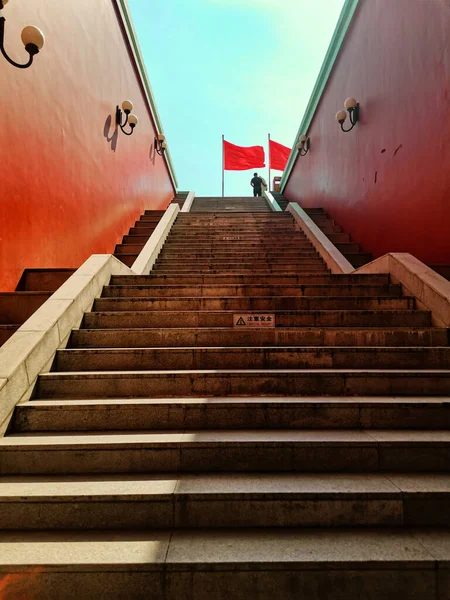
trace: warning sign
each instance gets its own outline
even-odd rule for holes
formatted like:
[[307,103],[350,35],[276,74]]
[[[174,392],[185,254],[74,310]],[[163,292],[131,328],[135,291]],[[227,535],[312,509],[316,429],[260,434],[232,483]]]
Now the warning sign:
[[257,328],[271,328],[275,327],[275,315],[268,313],[255,313],[253,314],[234,314],[233,322],[233,326],[242,328],[246,327]]
[[229,236],[221,238],[224,240],[229,240],[227,241],[234,240],[239,240],[242,238],[239,236]]

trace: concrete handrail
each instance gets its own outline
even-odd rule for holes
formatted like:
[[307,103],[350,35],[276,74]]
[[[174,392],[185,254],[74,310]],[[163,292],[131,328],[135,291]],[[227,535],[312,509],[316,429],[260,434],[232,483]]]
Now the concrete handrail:
[[186,212],[190,212],[191,207],[195,198],[195,192],[191,191],[188,194],[181,210],[181,212],[185,213]]
[[134,274],[140,275],[149,273],[153,267],[159,253],[163,245],[180,210],[179,204],[170,204],[151,236],[136,259],[131,268]]
[[282,211],[282,210],[273,196],[270,192],[266,190],[263,194],[263,196],[268,204],[271,210],[274,211],[278,212]]
[[334,245],[324,233],[320,229],[303,209],[297,203],[289,203],[286,210],[292,214],[297,224],[307,237],[321,256],[330,269],[332,273],[345,274],[351,273],[355,270],[351,264]]
[[147,274],[152,268],[179,211],[179,205],[170,205],[131,268],[128,267],[112,255],[92,255],[81,266],[14,334],[0,349],[0,436],[4,435],[16,405],[29,400],[39,375],[50,370],[57,349],[66,347],[72,329],[78,327],[82,320],[85,312],[90,310],[95,299],[100,297],[104,286],[108,284],[112,275],[134,275]]
[[394,283],[400,283],[405,293],[414,296],[423,307],[432,312],[433,325],[441,327],[450,327],[450,282],[409,253],[389,253],[353,271],[358,274],[389,273]]

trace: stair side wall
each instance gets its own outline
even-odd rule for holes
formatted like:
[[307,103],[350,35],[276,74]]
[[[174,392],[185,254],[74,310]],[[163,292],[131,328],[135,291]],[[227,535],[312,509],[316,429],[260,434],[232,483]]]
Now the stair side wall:
[[[145,209],[164,209],[173,197],[175,189],[165,158],[155,155],[152,146],[157,127],[152,116],[127,33],[114,0],[79,0],[75,3],[56,0],[10,2],[2,12],[6,20],[6,44],[9,54],[18,62],[26,56],[20,37],[21,28],[30,23],[40,27],[46,35],[46,44],[29,70],[17,70],[2,59],[1,96],[4,100],[0,118],[0,161],[2,165],[2,180],[0,190],[0,291],[13,291],[24,268],[77,267],[93,253],[111,253],[126,231]],[[114,131],[115,110],[126,99],[132,100],[139,123],[132,137]]]
[[[360,0],[359,4],[308,131],[311,141],[311,149],[307,156],[297,159],[284,190],[285,196],[291,201],[298,201],[303,208],[321,207],[373,256],[378,257],[388,252],[409,252],[427,264],[450,263],[449,225],[450,221],[450,171],[447,166],[450,162],[450,114],[448,110],[450,83],[450,46],[447,39],[450,26],[450,10],[447,1],[425,2],[421,0]],[[342,133],[335,119],[336,112],[342,109],[345,98],[354,96],[360,103],[360,121],[351,133]]]

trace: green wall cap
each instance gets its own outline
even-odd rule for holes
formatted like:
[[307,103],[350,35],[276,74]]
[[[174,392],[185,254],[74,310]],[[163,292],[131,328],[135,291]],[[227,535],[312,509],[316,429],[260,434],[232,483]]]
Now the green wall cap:
[[[145,91],[153,121],[158,133],[164,133],[161,121],[142,55],[136,33],[134,28],[130,11],[127,0],[113,0],[118,8],[120,13],[130,46],[134,56],[142,84]],[[170,175],[175,189],[177,188],[178,183],[169,149],[167,149],[164,154],[168,169]]]

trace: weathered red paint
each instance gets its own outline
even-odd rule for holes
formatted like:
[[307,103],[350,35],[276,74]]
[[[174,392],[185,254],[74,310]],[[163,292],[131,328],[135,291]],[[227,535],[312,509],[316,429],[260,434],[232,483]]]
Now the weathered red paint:
[[[38,25],[46,34],[46,45],[29,70],[14,69],[0,55],[0,165],[0,290],[13,290],[25,267],[78,267],[91,253],[109,253],[143,210],[165,208],[175,192],[164,159],[151,153],[155,130],[116,12],[113,0],[79,0],[72,2],[57,0],[23,0],[9,3],[2,12],[6,19],[6,45],[11,56],[19,61],[27,57],[20,39],[21,29],[28,24]],[[113,136],[115,106],[128,98],[134,103],[139,122],[133,137],[126,137],[119,131],[115,152],[105,135]]]
[[[299,201],[305,207],[324,207],[339,224],[376,257],[391,251],[407,251],[427,263],[450,263],[450,4],[448,0],[362,0],[310,127],[311,149],[306,157],[298,158],[285,190],[286,198]],[[350,134],[343,134],[335,120],[335,113],[343,107],[344,100],[350,96],[357,98],[361,105],[361,121]]]

